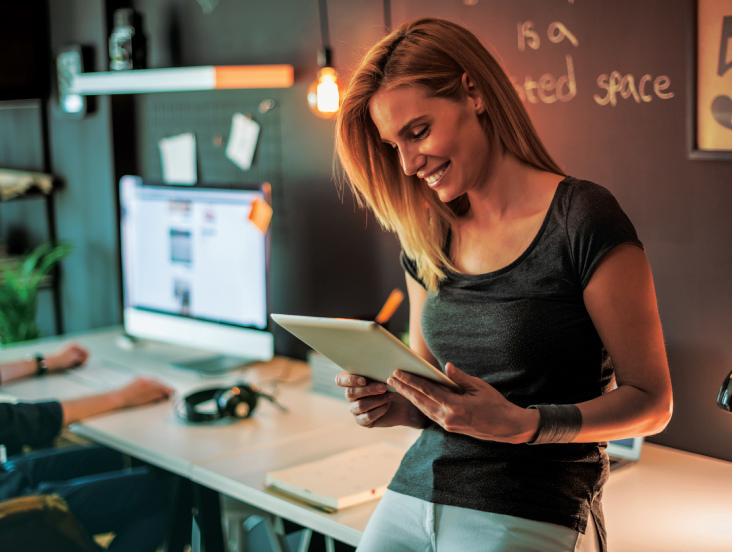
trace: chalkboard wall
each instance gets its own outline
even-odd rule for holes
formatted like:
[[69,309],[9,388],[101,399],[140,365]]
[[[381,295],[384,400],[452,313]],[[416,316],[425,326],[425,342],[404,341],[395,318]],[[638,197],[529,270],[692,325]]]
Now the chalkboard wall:
[[[732,416],[714,406],[718,388],[732,365],[732,222],[728,214],[732,199],[732,161],[689,160],[688,126],[690,101],[693,2],[648,0],[634,1],[481,1],[472,7],[449,2],[398,2],[397,21],[428,14],[463,22],[498,53],[508,71],[527,96],[530,113],[551,154],[569,174],[595,181],[611,189],[636,226],[652,266],[675,392],[675,413],[667,431],[648,440],[732,460]],[[626,79],[624,91],[612,87]],[[549,86],[542,96],[541,83]],[[632,78],[637,89],[628,88]]]
[[[692,0],[391,0],[392,24],[421,16],[437,16],[463,23],[491,46],[523,92],[534,123],[552,155],[569,174],[599,182],[614,193],[635,224],[652,265],[675,391],[675,413],[667,431],[648,440],[732,461],[732,416],[714,406],[717,389],[732,365],[732,223],[728,212],[732,201],[732,161],[688,159],[688,135]],[[287,90],[215,92],[194,99],[220,107],[240,98],[243,105],[255,105],[267,95],[277,102],[282,167],[277,179],[279,209],[275,222],[276,306],[284,311],[360,317],[375,313],[393,287],[404,287],[404,278],[397,261],[398,247],[393,238],[382,233],[369,215],[357,210],[347,192],[341,199],[332,178],[333,155],[332,122],[315,119],[306,107],[305,92],[315,73],[320,37],[317,2],[297,0],[194,2],[187,0],[139,0],[133,3],[146,17],[151,66],[286,63],[295,65],[296,85]],[[71,236],[80,249],[78,260],[69,260],[64,287],[66,327],[77,331],[119,322],[119,304],[110,305],[110,297],[118,297],[119,283],[112,261],[103,265],[92,259],[116,257],[115,185],[120,171],[135,170],[149,177],[159,170],[149,152],[139,150],[151,130],[145,114],[149,98],[138,97],[123,103],[101,98],[98,110],[83,121],[66,121],[54,110],[51,123],[54,169],[69,185],[58,201],[60,237]],[[330,35],[337,65],[346,77],[366,47],[384,34],[381,1],[328,0]],[[123,1],[51,3],[52,46],[80,42],[95,46],[97,70],[105,69],[107,25],[111,9]],[[280,352],[303,353],[291,342],[277,336]],[[625,77],[625,93],[608,88]],[[404,325],[407,313],[402,306],[394,323]],[[206,14],[203,5],[216,6]]]

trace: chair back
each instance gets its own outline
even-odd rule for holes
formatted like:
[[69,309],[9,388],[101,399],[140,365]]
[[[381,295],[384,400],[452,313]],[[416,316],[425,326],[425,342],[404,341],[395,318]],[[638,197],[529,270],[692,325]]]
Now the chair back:
[[70,510],[63,498],[56,494],[24,496],[0,502],[0,540],[3,552],[28,551],[81,552],[99,552],[100,548],[94,542]]

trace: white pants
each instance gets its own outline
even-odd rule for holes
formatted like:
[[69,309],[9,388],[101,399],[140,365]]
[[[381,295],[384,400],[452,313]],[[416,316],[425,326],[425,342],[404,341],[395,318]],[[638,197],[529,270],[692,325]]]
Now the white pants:
[[529,520],[517,517],[431,503],[388,490],[371,516],[356,552],[598,552],[600,548],[594,522],[590,517],[585,535],[569,528],[551,523]]

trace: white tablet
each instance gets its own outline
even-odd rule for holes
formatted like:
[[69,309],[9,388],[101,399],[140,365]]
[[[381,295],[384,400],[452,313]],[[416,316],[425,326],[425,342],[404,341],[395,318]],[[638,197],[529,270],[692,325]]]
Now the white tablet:
[[274,321],[347,372],[367,377],[384,383],[398,369],[427,378],[454,390],[461,389],[442,372],[419,356],[398,339],[376,322],[359,320],[278,314],[270,314]]

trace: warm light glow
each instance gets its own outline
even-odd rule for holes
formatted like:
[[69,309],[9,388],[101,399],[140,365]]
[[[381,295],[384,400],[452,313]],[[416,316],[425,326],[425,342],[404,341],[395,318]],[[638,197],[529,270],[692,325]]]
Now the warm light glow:
[[317,106],[320,111],[327,112],[336,112],[339,106],[339,92],[334,74],[323,74],[317,86]]
[[339,108],[342,97],[340,86],[336,72],[333,68],[325,66],[319,70],[317,77],[308,90],[308,102],[311,109],[316,115],[325,118],[331,118],[335,116]]

